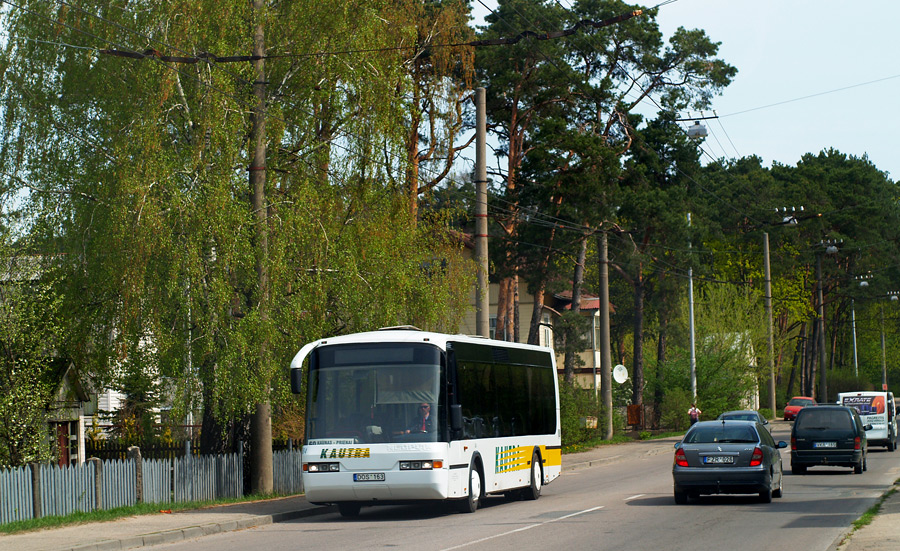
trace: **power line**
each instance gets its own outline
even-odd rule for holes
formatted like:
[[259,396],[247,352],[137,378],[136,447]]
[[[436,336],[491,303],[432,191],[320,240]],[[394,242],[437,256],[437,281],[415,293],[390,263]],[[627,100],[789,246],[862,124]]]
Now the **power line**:
[[900,74],[899,74],[847,86],[826,91],[812,94],[791,99],[739,111],[720,116],[727,117],[735,116],[773,107],[826,95],[882,82],[889,80],[900,78]]

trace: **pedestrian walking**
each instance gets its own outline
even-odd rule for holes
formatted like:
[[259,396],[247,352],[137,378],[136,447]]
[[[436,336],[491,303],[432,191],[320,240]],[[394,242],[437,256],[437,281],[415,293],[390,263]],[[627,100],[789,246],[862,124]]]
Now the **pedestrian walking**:
[[696,404],[692,403],[691,408],[687,411],[690,419],[690,425],[692,425],[699,421],[699,418],[702,413],[702,411],[697,408]]

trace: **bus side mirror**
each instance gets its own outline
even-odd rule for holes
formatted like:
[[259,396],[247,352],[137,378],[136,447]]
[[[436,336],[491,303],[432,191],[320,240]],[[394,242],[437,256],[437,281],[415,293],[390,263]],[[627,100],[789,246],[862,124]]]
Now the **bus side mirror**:
[[295,368],[296,369],[291,369],[291,387],[292,393],[296,394],[300,394],[301,392],[303,376],[303,370]]
[[454,405],[450,405],[450,423],[452,431],[461,431],[463,428],[463,419],[461,405],[457,404],[452,404]]

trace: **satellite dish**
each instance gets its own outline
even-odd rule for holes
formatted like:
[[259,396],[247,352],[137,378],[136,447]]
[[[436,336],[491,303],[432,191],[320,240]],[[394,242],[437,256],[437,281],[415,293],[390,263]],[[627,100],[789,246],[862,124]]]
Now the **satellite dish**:
[[628,376],[627,368],[623,365],[619,364],[614,367],[612,375],[614,380],[619,384],[623,383],[627,380]]

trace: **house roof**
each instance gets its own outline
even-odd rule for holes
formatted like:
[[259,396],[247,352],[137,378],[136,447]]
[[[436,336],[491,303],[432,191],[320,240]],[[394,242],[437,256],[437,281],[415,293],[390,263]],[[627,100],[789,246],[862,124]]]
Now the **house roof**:
[[[588,293],[582,292],[580,309],[590,311],[595,310],[599,310],[600,306],[600,299],[598,296]],[[558,308],[562,310],[571,310],[572,300],[572,290],[567,290],[554,294],[554,299],[561,303],[565,303]],[[609,304],[610,314],[615,314],[615,306],[611,303]]]

